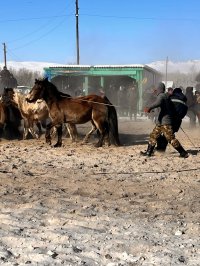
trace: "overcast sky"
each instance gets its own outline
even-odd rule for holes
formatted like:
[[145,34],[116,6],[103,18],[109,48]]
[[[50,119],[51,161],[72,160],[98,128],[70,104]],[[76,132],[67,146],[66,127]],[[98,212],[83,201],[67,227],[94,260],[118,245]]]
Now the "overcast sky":
[[[79,24],[80,46],[80,64],[147,64],[159,60],[165,60],[167,56],[171,61],[183,61],[200,59],[200,0],[107,0],[79,0]],[[72,63],[76,63],[76,32],[75,9],[75,0],[8,0],[1,1],[0,12],[0,38],[1,44],[5,42],[7,46],[7,60],[22,61],[40,61],[61,63],[65,64]],[[0,55],[0,60],[3,61],[3,44]]]

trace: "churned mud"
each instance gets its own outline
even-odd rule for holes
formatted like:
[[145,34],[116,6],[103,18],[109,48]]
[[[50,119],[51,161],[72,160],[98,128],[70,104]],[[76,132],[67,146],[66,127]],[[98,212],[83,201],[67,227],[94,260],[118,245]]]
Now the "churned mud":
[[[81,140],[72,145],[69,138],[64,138],[62,148],[52,148],[46,144],[43,137],[39,140],[11,141],[1,140],[0,147],[0,265],[86,265],[90,266],[99,265],[117,266],[138,265],[167,265],[192,265],[196,266],[200,264],[200,151],[200,126],[190,131],[188,121],[183,122],[184,133],[181,129],[177,136],[182,144],[190,153],[189,158],[185,159],[180,158],[177,152],[169,146],[165,154],[155,153],[154,157],[148,158],[140,156],[140,151],[145,149],[149,134],[154,125],[150,121],[141,118],[136,122],[125,119],[119,119],[120,138],[122,143],[122,147],[106,146],[96,149],[92,143],[97,142],[96,136],[92,138],[90,143],[86,145],[81,145]],[[81,139],[88,128],[87,124],[78,127]]]

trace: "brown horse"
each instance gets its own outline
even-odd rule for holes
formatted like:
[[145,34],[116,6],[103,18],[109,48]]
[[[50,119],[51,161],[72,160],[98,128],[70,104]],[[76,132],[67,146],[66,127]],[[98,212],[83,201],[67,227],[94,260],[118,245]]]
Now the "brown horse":
[[82,124],[91,121],[92,125],[92,128],[85,138],[86,141],[92,133],[98,128],[99,134],[99,140],[96,146],[101,147],[105,138],[109,139],[112,138],[115,145],[119,145],[118,126],[116,111],[113,105],[109,102],[107,98],[103,98],[99,96],[95,95],[91,95],[74,98],[72,98],[65,94],[59,91],[55,85],[46,79],[39,80],[35,79],[35,85],[27,96],[27,101],[33,102],[39,99],[44,99],[46,102],[50,113],[51,121],[47,126],[46,137],[46,142],[51,144],[50,129],[55,126],[57,129],[58,138],[57,142],[54,146],[59,148],[62,144],[62,124],[65,123],[78,124]]

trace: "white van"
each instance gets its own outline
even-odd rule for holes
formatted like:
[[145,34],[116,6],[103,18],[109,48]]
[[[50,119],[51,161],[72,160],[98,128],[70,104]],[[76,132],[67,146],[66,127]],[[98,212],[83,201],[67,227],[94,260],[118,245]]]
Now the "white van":
[[32,87],[24,86],[17,86],[17,88],[15,90],[20,92],[24,94],[28,94],[30,92],[31,88]]

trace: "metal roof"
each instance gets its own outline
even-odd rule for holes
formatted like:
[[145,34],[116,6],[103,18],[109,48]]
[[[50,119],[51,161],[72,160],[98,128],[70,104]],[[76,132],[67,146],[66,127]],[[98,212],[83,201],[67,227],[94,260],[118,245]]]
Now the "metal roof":
[[59,68],[74,68],[78,69],[77,68],[81,69],[82,67],[82,69],[97,68],[142,68],[147,69],[154,72],[158,72],[158,71],[152,68],[147,65],[141,64],[129,64],[125,65],[71,65],[55,66],[45,67],[44,69],[50,68],[48,69]]

